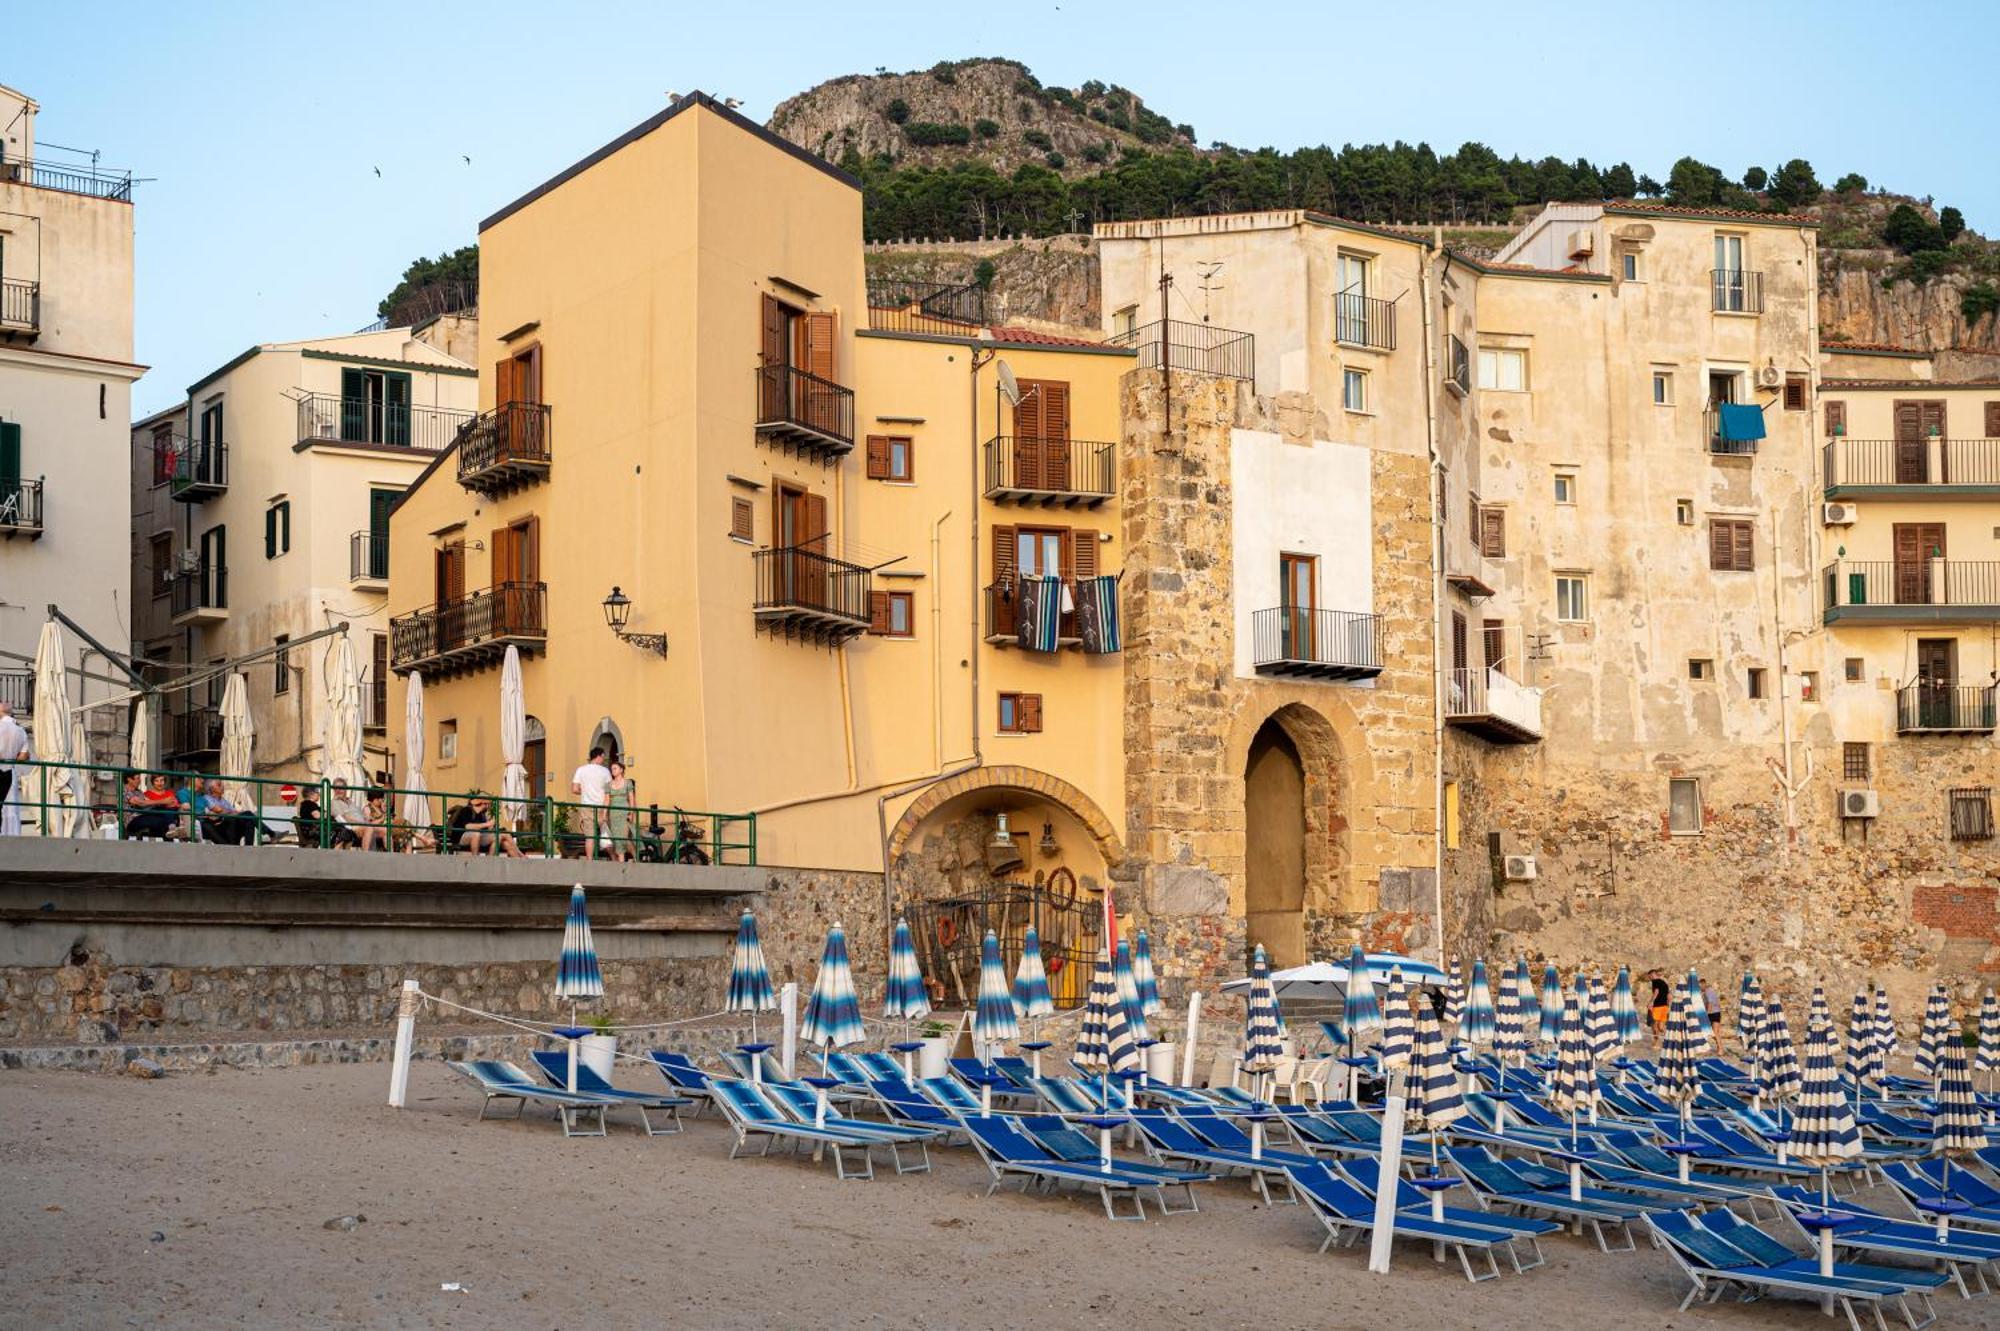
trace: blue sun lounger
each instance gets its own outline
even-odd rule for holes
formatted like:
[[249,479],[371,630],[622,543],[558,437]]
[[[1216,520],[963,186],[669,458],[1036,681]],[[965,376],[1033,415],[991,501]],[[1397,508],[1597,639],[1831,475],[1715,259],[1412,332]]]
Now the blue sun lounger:
[[[1375,1201],[1350,1182],[1335,1174],[1325,1163],[1316,1161],[1288,1168],[1287,1180],[1292,1192],[1322,1224],[1327,1233],[1318,1250],[1323,1253],[1337,1241],[1344,1247],[1374,1228]],[[1513,1249],[1518,1236],[1492,1227],[1473,1225],[1449,1218],[1440,1222],[1423,1213],[1397,1211],[1394,1221],[1394,1235],[1451,1247],[1456,1252],[1467,1280],[1477,1283],[1500,1276],[1495,1249],[1506,1249],[1518,1272],[1529,1268],[1521,1265]],[[1487,1271],[1476,1271],[1471,1254],[1476,1251],[1487,1261]]]
[[[1679,1182],[1679,1161],[1653,1141],[1636,1131],[1618,1131],[1606,1134],[1603,1140],[1609,1153],[1628,1166],[1654,1179]],[[1707,1172],[1691,1167],[1687,1186],[1701,1187],[1718,1196],[1744,1196],[1748,1181],[1735,1176]],[[1699,1155],[1692,1158],[1697,1161],[1707,1158]],[[1746,1199],[1755,1202],[1754,1193]]]
[[[1540,1236],[1562,1231],[1564,1225],[1551,1220],[1448,1205],[1443,1208],[1445,1218],[1459,1223],[1497,1230],[1528,1242],[1535,1260],[1523,1263],[1519,1259],[1519,1248],[1512,1250],[1517,1270],[1524,1271],[1543,1264],[1545,1259],[1539,1244]],[[1376,1197],[1380,1178],[1380,1161],[1376,1159],[1342,1160],[1333,1166],[1337,1173],[1351,1182],[1372,1199]],[[1409,1211],[1431,1214],[1430,1198],[1407,1181],[1399,1178],[1396,1205],[1399,1212]]]
[[[1641,1178],[1612,1183],[1596,1173],[1593,1157],[1577,1156],[1581,1169],[1581,1200],[1653,1208],[1669,1209],[1703,1204],[1715,1199],[1693,1191],[1684,1192],[1671,1182],[1657,1183]],[[1507,1162],[1518,1176],[1533,1186],[1568,1195],[1569,1178],[1567,1170],[1515,1158]]]
[[[1646,1213],[1646,1223],[1691,1281],[1691,1288],[1679,1307],[1684,1312],[1698,1297],[1711,1304],[1734,1287],[1748,1300],[1769,1291],[1799,1293],[1834,1301],[1847,1315],[1852,1331],[1863,1331],[1856,1304],[1868,1306],[1878,1328],[1887,1331],[1880,1304],[1887,1299],[1897,1299],[1911,1331],[1930,1325],[1935,1317],[1927,1292],[1910,1285],[1819,1274],[1817,1266],[1795,1257],[1778,1266],[1767,1266],[1701,1226],[1693,1216],[1682,1212]],[[1909,1303],[1914,1295],[1926,1310],[1926,1316],[1919,1322]]]
[[[1699,1224],[1769,1269],[1795,1265],[1799,1269],[1819,1270],[1817,1254],[1801,1257],[1779,1239],[1722,1207],[1702,1214]],[[1963,1298],[1971,1295],[1955,1265],[1943,1270],[1922,1271],[1907,1267],[1836,1260],[1833,1275],[1890,1284],[1902,1283],[1931,1292],[1949,1282],[1955,1285]],[[1836,1259],[1842,1247],[1853,1248],[1835,1235]]]
[[[716,1079],[710,1082],[715,1104],[722,1110],[737,1136],[729,1157],[735,1160],[754,1136],[763,1139],[762,1155],[768,1156],[772,1145],[781,1142],[796,1150],[807,1145],[813,1147],[816,1159],[823,1150],[831,1156],[839,1179],[874,1177],[871,1147],[882,1142],[880,1138],[797,1123],[772,1104],[755,1084],[741,1079]],[[858,1151],[859,1167],[851,1167],[849,1157]]]
[[1362,1142],[1332,1119],[1316,1112],[1308,1106],[1297,1104],[1275,1105],[1280,1121],[1291,1134],[1295,1142],[1309,1154],[1318,1155],[1324,1153],[1339,1156],[1374,1155],[1379,1153],[1379,1139],[1372,1144]]
[[[1969,1297],[1972,1291],[1964,1278],[1968,1269],[1981,1293],[1991,1289],[1984,1273],[1989,1266],[2000,1272],[2000,1235],[1965,1229],[1953,1230],[1944,1241],[1938,1239],[1934,1224],[1887,1216],[1851,1201],[1841,1201],[1830,1209],[1844,1221],[1832,1231],[1836,1248],[1882,1256],[1895,1256],[1943,1264],[1953,1274],[1962,1295]],[[1797,1220],[1798,1212],[1817,1212],[1822,1209],[1818,1192],[1803,1186],[1777,1186],[1770,1189],[1782,1215],[1804,1238],[1815,1239]]]
[[[795,1083],[771,1083],[762,1088],[767,1099],[802,1125],[843,1133],[860,1138],[871,1138],[890,1148],[897,1174],[930,1172],[928,1144],[940,1135],[936,1128],[861,1120],[839,1116],[831,1103],[823,1121],[818,1118],[818,1098],[813,1088]],[[903,1153],[904,1147],[915,1147],[917,1154],[916,1163],[906,1163]]]
[[[1713,1167],[1725,1169],[1737,1169],[1756,1174],[1784,1178],[1815,1178],[1819,1172],[1817,1167],[1793,1160],[1780,1161],[1775,1153],[1734,1127],[1712,1116],[1696,1115],[1689,1120],[1693,1133],[1716,1148],[1718,1154],[1702,1157]],[[1837,1175],[1864,1168],[1860,1161],[1834,1166],[1833,1172]]]
[[[1602,1251],[1632,1251],[1636,1245],[1629,1223],[1643,1214],[1643,1208],[1628,1201],[1573,1200],[1566,1190],[1554,1191],[1534,1186],[1482,1146],[1451,1146],[1445,1152],[1485,1206],[1495,1205],[1544,1215],[1589,1229]],[[1626,1236],[1624,1246],[1614,1247],[1606,1240],[1605,1225],[1614,1226]]]
[[[1071,1163],[1051,1154],[1012,1120],[1000,1115],[981,1115],[974,1113],[961,1119],[971,1137],[973,1145],[993,1176],[987,1193],[989,1197],[1011,1178],[1020,1178],[1024,1193],[1036,1185],[1049,1190],[1066,1183],[1097,1192],[1108,1217],[1114,1220],[1144,1220],[1142,1191],[1153,1190],[1165,1209],[1160,1180],[1122,1172],[1115,1161],[1108,1170],[1099,1165]],[[1129,1197],[1133,1205],[1128,1213],[1114,1203],[1114,1197]]]
[[[1046,1104],[1060,1114],[1075,1115],[1093,1115],[1107,1112],[1107,1106],[1096,1094],[1102,1083],[1094,1079],[1087,1085],[1071,1078],[1045,1077],[1031,1079],[1031,1089]],[[1114,1085],[1109,1101],[1108,1112],[1122,1112],[1130,1107],[1130,1101],[1118,1095],[1118,1088]]]
[[717,1078],[698,1066],[686,1055],[669,1051],[649,1050],[648,1057],[674,1092],[696,1101],[695,1117],[699,1117],[702,1110],[714,1101],[712,1086]]
[[[695,1102],[686,1097],[622,1089],[612,1084],[580,1060],[576,1067],[576,1085],[578,1092],[607,1098],[636,1109],[647,1136],[675,1134],[683,1131],[678,1110]],[[568,1056],[566,1051],[541,1050],[531,1053],[532,1060],[554,1089],[568,1089]],[[656,1130],[647,1110],[664,1110],[668,1117],[668,1126]]]
[[982,1113],[982,1106],[978,1096],[959,1081],[952,1077],[920,1078],[918,1088],[936,1104],[953,1114],[959,1116]]
[[[723,1050],[719,1056],[727,1067],[739,1078],[750,1079],[752,1075],[750,1057],[738,1050]],[[760,1069],[759,1075],[763,1081],[785,1080],[785,1075],[782,1066],[773,1053],[767,1050],[759,1053]]]
[[955,1117],[912,1085],[900,1079],[877,1079],[867,1083],[868,1089],[872,1091],[891,1120],[913,1126],[935,1128],[945,1133],[962,1132]]
[[[618,1102],[603,1096],[589,1095],[544,1087],[513,1064],[499,1060],[446,1061],[445,1066],[474,1083],[485,1095],[478,1117],[484,1120],[493,1101],[512,1099],[520,1101],[516,1117],[520,1117],[529,1103],[547,1105],[556,1111],[565,1137],[587,1136],[606,1137],[605,1111]],[[578,1120],[589,1114],[596,1115],[597,1128],[594,1132],[578,1126]]]
[[1942,1197],[1951,1199],[1969,1208],[1951,1215],[1951,1223],[1983,1230],[2000,1230],[2000,1191],[1962,1165],[1949,1171],[1948,1180],[1941,1161],[1930,1159],[1886,1166],[1881,1170],[1887,1180],[1920,1214],[1935,1215],[1926,1203]]
[[1165,1161],[1179,1160],[1226,1174],[1245,1173],[1266,1204],[1274,1204],[1269,1185],[1273,1177],[1288,1184],[1287,1167],[1316,1163],[1311,1155],[1268,1147],[1256,1156],[1249,1150],[1218,1146],[1169,1111],[1161,1109],[1140,1109],[1129,1113],[1155,1157]]
[[[1022,1115],[1015,1121],[1055,1158],[1073,1164],[1097,1167],[1102,1163],[1101,1146],[1059,1115]],[[1158,1200],[1162,1214],[1190,1212],[1200,1209],[1189,1184],[1213,1181],[1216,1176],[1206,1171],[1190,1170],[1114,1157],[1114,1168],[1119,1173],[1156,1180],[1159,1185]],[[1167,1204],[1167,1188],[1182,1188],[1187,1205],[1178,1209]]]
[[993,1101],[1015,1103],[1035,1101],[1035,1093],[1031,1087],[1017,1082],[1015,1078],[996,1064],[988,1064],[976,1058],[952,1058],[947,1061],[950,1072],[979,1095],[982,1089],[982,1081],[992,1079],[990,1090]]

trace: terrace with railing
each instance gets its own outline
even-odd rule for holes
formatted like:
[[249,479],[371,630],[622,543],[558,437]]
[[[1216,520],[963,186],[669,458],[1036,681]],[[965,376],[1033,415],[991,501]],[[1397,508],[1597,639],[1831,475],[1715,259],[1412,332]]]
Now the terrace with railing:
[[44,478],[23,478],[9,483],[0,482],[0,536],[10,540],[17,536],[32,540],[40,538],[44,529]]
[[53,166],[38,161],[0,153],[0,183],[13,183],[115,201],[131,203],[134,180],[130,172],[112,172],[84,165]]
[[839,645],[869,629],[872,569],[800,545],[753,551],[755,589],[753,611],[758,625],[773,632],[823,645]]
[[193,761],[219,754],[222,735],[222,720],[219,709],[213,706],[191,706],[168,711],[160,717],[162,750],[169,758]]
[[1030,505],[1096,508],[1115,495],[1115,444],[1109,442],[1003,435],[988,440],[983,447],[985,497],[997,502]]
[[1108,337],[1105,345],[1135,350],[1139,369],[1159,369],[1163,363],[1172,371],[1252,382],[1255,378],[1255,351],[1253,334],[1206,323],[1168,320],[1146,323]]
[[350,535],[350,583],[355,585],[372,584],[386,584],[389,576],[389,534],[385,531],[361,530]]
[[204,441],[173,435],[155,441],[156,456],[162,449],[171,453],[171,461],[154,474],[170,474],[170,493],[176,501],[195,503],[226,493],[229,481],[229,451],[226,443],[219,441]]
[[1455,668],[1446,677],[1445,715],[1447,723],[1498,743],[1530,743],[1539,741],[1543,736],[1541,690],[1518,683],[1496,666]]
[[336,394],[306,394],[297,401],[298,443],[354,444],[435,453],[449,445],[475,416],[475,412],[388,402],[378,399],[347,398]]
[[1757,271],[1734,269],[1716,269],[1711,272],[1712,311],[1725,313],[1758,314],[1764,310],[1763,274]]
[[0,278],[0,337],[10,341],[34,342],[40,331],[39,282],[18,278]]
[[1759,439],[1724,438],[1721,412],[1713,407],[1703,413],[1703,436],[1705,449],[1710,455],[1727,456],[1754,456],[1758,451]]
[[963,337],[974,335],[988,323],[986,291],[976,283],[944,284],[904,280],[871,278],[867,281],[868,327],[872,330]]
[[1375,614],[1289,606],[1252,611],[1253,665],[1258,674],[1336,680],[1371,679],[1382,671],[1379,643],[1379,618]]
[[32,713],[35,689],[33,671],[25,670],[0,670],[0,703],[8,704],[17,720],[29,717]]
[[1448,334],[1446,353],[1446,386],[1462,396],[1471,391],[1471,362],[1468,348],[1464,342],[1455,335]]
[[1836,560],[1823,570],[1823,613],[1825,622],[1852,621],[1899,624],[2000,621],[2000,561],[1918,558],[1886,561]]
[[1899,734],[1953,734],[1992,733],[1995,727],[1995,686],[1922,682],[1906,686],[1897,692],[1897,730]]
[[1955,439],[1933,436],[1910,439],[1855,439],[1843,437],[1830,438],[1823,447],[1823,481],[1827,498],[1966,499],[2000,496],[2000,438]]
[[551,466],[551,408],[546,404],[508,402],[464,422],[456,434],[458,483],[464,488],[493,498],[545,479]]
[[756,436],[821,461],[835,460],[852,450],[854,430],[854,390],[791,365],[782,363],[756,366]]
[[547,640],[546,584],[541,582],[506,582],[390,618],[392,667],[398,674],[420,669],[428,676],[448,676],[497,664],[510,644],[525,654],[542,651]]
[[220,623],[228,619],[228,569],[224,566],[203,560],[179,571],[172,580],[169,591],[171,621],[176,628]]

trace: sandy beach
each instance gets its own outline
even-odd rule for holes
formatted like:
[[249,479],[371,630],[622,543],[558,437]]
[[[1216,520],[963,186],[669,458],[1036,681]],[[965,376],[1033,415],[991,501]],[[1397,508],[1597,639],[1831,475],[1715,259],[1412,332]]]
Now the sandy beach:
[[[1549,1267],[1473,1287],[1417,1244],[1399,1244],[1394,1274],[1369,1277],[1361,1250],[1314,1254],[1321,1231],[1299,1207],[1263,1208],[1241,1181],[1210,1185],[1201,1212],[1128,1225],[1106,1222],[1094,1199],[982,1195],[987,1176],[968,1150],[936,1151],[936,1173],[839,1183],[827,1168],[791,1158],[728,1161],[729,1131],[713,1116],[691,1122],[684,1136],[649,1139],[616,1121],[606,1140],[565,1140],[549,1119],[475,1122],[476,1095],[437,1063],[417,1063],[405,1111],[385,1107],[386,1064],[172,1074],[162,1079],[19,1072],[0,1073],[0,1252],[6,1253],[7,1289],[0,1326],[26,1328],[359,1326],[565,1329],[649,1325],[1017,1328],[1024,1325],[1374,1328],[1419,1321],[1435,1328],[1820,1327],[1833,1325],[1806,1304],[1729,1305],[1676,1313],[1683,1282],[1663,1252],[1606,1255],[1574,1236],[1548,1241]],[[1995,1325],[2000,1307],[1991,1299],[1940,1298],[1940,1326]]]

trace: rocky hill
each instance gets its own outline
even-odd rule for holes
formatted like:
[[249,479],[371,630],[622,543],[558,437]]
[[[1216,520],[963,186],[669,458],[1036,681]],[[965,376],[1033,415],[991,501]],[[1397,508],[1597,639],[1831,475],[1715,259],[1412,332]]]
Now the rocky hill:
[[1022,63],[1004,60],[944,61],[926,70],[900,74],[849,75],[831,80],[778,104],[768,124],[771,130],[831,161],[886,158],[900,165],[942,166],[977,160],[1009,174],[1025,163],[1049,167],[1071,177],[1090,174],[1118,158],[1121,151],[1194,147],[1193,127],[1168,123],[1128,90],[1092,81],[1075,89],[1044,87]]

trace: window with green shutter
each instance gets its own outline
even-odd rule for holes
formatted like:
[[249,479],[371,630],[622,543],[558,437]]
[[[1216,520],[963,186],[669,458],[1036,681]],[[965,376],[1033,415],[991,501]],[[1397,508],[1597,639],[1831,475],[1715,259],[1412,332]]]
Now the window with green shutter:
[[410,373],[343,366],[341,373],[340,437],[343,441],[408,447],[411,439],[412,377]]
[[281,500],[271,505],[266,511],[264,536],[266,559],[275,558],[289,551],[291,542],[290,505],[288,500]]

